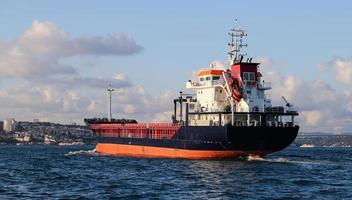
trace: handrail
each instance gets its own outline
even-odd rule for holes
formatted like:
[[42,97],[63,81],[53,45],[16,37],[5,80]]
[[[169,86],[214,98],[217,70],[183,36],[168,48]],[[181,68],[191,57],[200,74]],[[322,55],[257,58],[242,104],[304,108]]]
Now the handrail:
[[271,86],[271,82],[265,82],[259,83],[258,81],[258,89],[271,89],[272,87]]

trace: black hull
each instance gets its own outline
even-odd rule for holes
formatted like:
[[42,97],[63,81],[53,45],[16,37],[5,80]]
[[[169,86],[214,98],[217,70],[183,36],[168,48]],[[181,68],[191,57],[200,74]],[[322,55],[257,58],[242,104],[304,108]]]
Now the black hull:
[[237,127],[230,126],[226,127],[220,126],[183,126],[178,130],[171,140],[169,139],[160,139],[142,138],[114,137],[98,137],[98,143],[105,144],[118,144],[131,145],[155,147],[171,148],[175,149],[194,150],[226,151],[238,151],[251,153],[252,152],[262,155],[282,150],[291,144],[295,139],[298,133],[299,126],[289,127],[264,127],[259,126],[253,127],[248,126],[242,127],[235,126]]

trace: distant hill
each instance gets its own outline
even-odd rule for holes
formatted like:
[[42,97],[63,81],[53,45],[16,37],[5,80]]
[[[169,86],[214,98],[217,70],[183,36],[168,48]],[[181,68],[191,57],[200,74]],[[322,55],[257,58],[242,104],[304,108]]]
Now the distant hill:
[[319,134],[315,133],[313,134],[309,133],[311,134],[300,134],[296,139],[293,144],[297,146],[305,146],[326,147],[352,147],[352,133],[340,135],[326,134]]
[[338,133],[328,132],[299,132],[299,135],[309,135],[307,136],[312,135],[352,135],[352,132],[345,132],[337,134]]

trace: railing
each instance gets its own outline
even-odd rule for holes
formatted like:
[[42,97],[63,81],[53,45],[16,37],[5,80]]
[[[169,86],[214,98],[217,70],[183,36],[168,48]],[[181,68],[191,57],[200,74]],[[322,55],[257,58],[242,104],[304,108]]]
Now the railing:
[[223,85],[225,83],[224,80],[214,80],[210,81],[211,80],[207,81],[197,82],[192,82],[192,86],[208,86]]
[[269,93],[265,93],[264,96],[264,100],[267,102],[271,102],[271,97]]
[[267,89],[271,89],[272,87],[271,86],[271,82],[261,82],[263,83],[258,83],[258,89],[266,90]]
[[112,123],[129,124],[136,123],[138,122],[134,119],[119,119],[111,118],[110,120],[107,118],[86,118],[88,119],[84,119],[84,122],[88,124],[95,124],[108,123]]
[[171,139],[174,135],[181,125],[180,124],[164,123],[140,123],[136,124],[92,124],[91,127],[92,131],[98,136],[106,137],[129,138],[134,138],[165,139]]
[[296,126],[296,124],[292,122],[288,122],[272,121],[267,122],[264,124],[263,124],[259,121],[251,121],[248,123],[244,121],[238,121],[234,123],[234,126],[239,127],[256,127],[260,126],[273,127],[292,127]]
[[[284,112],[282,108],[276,107],[272,107],[274,108],[266,109],[266,112],[233,112],[233,126],[254,126],[277,127],[292,127],[296,125],[293,118],[299,114],[296,112]],[[187,120],[187,116],[198,115],[202,115],[213,116],[215,120],[209,120],[209,125],[214,126],[225,126],[230,123],[228,115],[232,116],[231,112],[192,112],[185,115]],[[192,118],[192,124],[197,124],[197,119]]]

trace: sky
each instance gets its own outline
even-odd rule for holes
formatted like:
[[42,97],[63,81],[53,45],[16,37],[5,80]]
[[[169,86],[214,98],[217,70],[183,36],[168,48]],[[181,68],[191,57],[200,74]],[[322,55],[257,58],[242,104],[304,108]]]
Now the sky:
[[125,1],[36,1],[0,0],[0,120],[10,117],[20,120],[38,120],[65,123],[83,123],[83,118],[107,116],[107,101],[106,88],[110,83],[115,89],[113,96],[113,117],[135,118],[140,121],[170,121],[172,112],[172,100],[180,91],[185,89],[185,82],[193,77],[197,70],[208,67],[210,63],[214,62],[227,64],[227,44],[230,39],[227,34],[237,19],[240,27],[247,30],[248,36],[245,41],[249,46],[243,51],[261,64],[260,69],[266,80],[272,82],[273,89],[269,92],[274,104],[283,105],[282,94],[299,109],[300,115],[298,119],[303,132],[316,132],[320,131],[338,134],[352,131],[352,12],[352,1],[307,1],[299,0],[290,2],[277,0],[259,1]]

